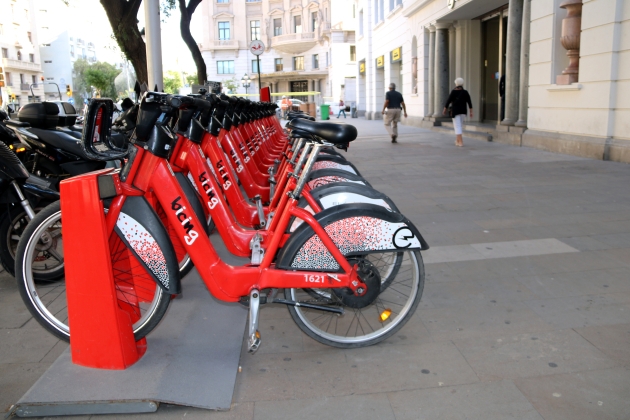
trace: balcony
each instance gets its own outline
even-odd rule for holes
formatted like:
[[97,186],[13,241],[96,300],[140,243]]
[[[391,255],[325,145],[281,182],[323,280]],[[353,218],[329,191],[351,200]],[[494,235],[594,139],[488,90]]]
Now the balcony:
[[199,43],[200,51],[210,51],[212,54],[212,58],[214,58],[214,52],[222,50],[231,50],[238,51],[239,47],[239,42],[236,40],[214,40],[210,42],[209,46],[205,46]]
[[35,72],[41,72],[41,67],[39,63],[34,63],[29,61],[25,61],[7,58],[2,59],[3,66],[11,71],[12,70],[23,70]]
[[290,54],[299,54],[312,48],[317,44],[317,39],[314,32],[306,32],[302,33],[295,33],[276,36],[272,38],[271,47],[282,52]]

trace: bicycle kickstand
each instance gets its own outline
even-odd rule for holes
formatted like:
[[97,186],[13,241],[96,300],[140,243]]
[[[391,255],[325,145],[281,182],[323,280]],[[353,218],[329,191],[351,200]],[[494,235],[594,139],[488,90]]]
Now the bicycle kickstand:
[[259,308],[260,304],[260,294],[257,289],[253,289],[250,291],[249,302],[249,318],[248,341],[248,352],[252,353],[256,352],[259,347],[261,342],[261,338],[260,334],[258,330]]

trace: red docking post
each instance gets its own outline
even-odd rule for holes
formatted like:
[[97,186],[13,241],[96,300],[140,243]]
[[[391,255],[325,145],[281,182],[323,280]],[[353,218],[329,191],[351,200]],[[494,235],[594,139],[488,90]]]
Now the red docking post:
[[65,273],[69,323],[71,334],[71,353],[73,363],[94,368],[122,370],[132,365],[139,360],[146,351],[146,340],[135,341],[132,327],[135,316],[133,309],[119,304],[114,280],[104,208],[99,191],[98,177],[112,172],[111,168],[63,180],[60,185],[65,263]]

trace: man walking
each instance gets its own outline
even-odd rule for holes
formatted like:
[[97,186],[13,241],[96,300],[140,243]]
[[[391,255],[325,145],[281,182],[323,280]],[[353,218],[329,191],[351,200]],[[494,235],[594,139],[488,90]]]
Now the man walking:
[[292,103],[291,99],[290,99],[283,95],[281,103],[281,107],[283,114],[283,116],[286,120],[288,112],[290,112],[292,107]]
[[394,83],[389,84],[389,90],[386,95],[382,113],[384,116],[384,123],[387,130],[391,137],[391,143],[397,143],[398,130],[397,129],[397,124],[400,120],[401,112],[401,106],[406,119],[407,117],[406,107],[401,93],[395,90],[396,87]]

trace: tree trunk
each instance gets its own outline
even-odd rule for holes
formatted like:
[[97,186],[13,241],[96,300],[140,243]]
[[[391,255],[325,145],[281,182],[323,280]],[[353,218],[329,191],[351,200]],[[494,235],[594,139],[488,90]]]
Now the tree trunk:
[[191,53],[197,69],[198,84],[203,85],[207,79],[207,72],[206,65],[199,48],[190,31],[190,26],[191,18],[198,5],[200,4],[202,0],[190,0],[187,7],[184,0],[179,0],[179,6],[181,14],[180,27],[181,34],[184,41],[188,47]]
[[132,64],[136,73],[137,80],[141,83],[148,83],[148,77],[146,47],[137,25],[137,16],[142,0],[99,0],[105,10],[112,28],[114,36],[121,50]]

